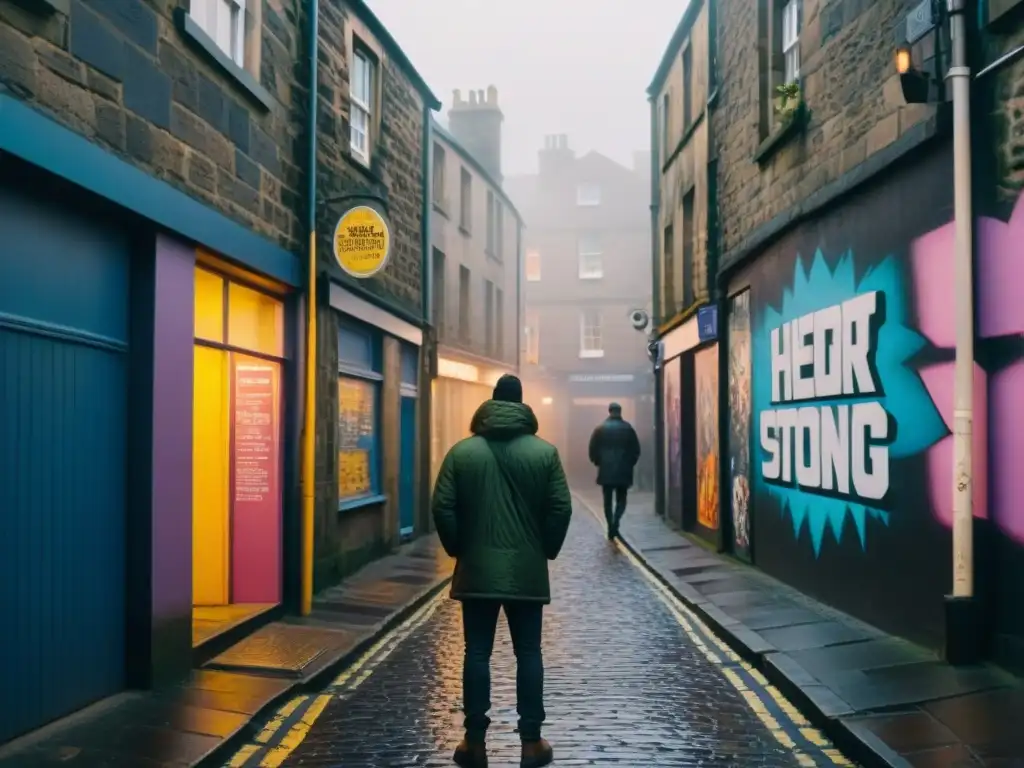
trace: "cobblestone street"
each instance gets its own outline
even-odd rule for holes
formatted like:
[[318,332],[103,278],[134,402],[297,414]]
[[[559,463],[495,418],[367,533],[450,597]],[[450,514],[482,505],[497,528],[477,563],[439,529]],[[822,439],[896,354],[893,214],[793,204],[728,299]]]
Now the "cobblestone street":
[[[585,507],[577,503],[566,547],[553,569],[553,603],[545,614],[546,724],[544,734],[554,745],[557,765],[686,766],[782,766],[834,764],[822,754],[813,756],[770,730],[750,705],[754,692],[741,693],[718,664],[712,663],[644,576],[623,552],[604,538],[603,531]],[[424,611],[419,622],[366,660],[364,667],[342,675],[328,696],[309,697],[304,709],[284,707],[280,730],[264,742],[264,749],[276,744],[286,766],[386,767],[451,765],[451,752],[462,735],[461,682],[462,639],[459,606],[443,596]],[[515,729],[515,662],[505,624],[501,619],[493,662],[492,723],[488,746],[492,766],[518,765],[519,745]],[[232,765],[260,765],[262,755],[239,753]],[[299,732],[309,732],[293,752],[296,719]],[[766,715],[769,723],[786,719],[780,711]]]

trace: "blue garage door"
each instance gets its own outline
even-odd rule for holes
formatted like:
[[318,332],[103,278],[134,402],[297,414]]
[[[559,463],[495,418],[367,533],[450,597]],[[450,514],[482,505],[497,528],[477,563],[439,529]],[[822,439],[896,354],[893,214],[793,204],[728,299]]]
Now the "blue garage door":
[[91,217],[19,195],[0,187],[0,608],[3,612],[0,653],[0,743],[123,689],[125,680],[126,377],[129,291],[127,238]]

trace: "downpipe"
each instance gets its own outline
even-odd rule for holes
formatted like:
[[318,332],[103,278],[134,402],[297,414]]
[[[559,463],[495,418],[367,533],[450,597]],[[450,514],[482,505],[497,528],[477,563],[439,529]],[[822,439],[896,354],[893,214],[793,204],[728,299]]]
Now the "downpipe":
[[954,250],[955,334],[954,425],[954,457],[952,497],[953,522],[952,527],[952,594],[946,597],[946,660],[952,664],[972,664],[980,659],[979,618],[974,591],[973,534],[973,454],[974,350],[972,178],[970,84],[971,74],[967,62],[967,39],[966,0],[948,0],[951,42],[951,66],[946,75],[951,84],[953,102],[954,210],[955,241]]

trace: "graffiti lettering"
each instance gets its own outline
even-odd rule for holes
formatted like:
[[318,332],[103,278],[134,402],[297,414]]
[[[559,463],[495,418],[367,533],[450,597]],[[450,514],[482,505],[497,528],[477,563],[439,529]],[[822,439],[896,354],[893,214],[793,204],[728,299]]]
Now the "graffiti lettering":
[[772,404],[845,399],[858,400],[848,404],[827,403],[768,409],[759,414],[760,443],[764,456],[761,467],[764,480],[826,495],[878,501],[885,497],[889,489],[889,445],[894,437],[889,415],[877,399],[865,400],[867,396],[883,395],[874,360],[879,328],[884,321],[884,293],[873,291],[856,296],[844,302],[804,315],[771,330]]

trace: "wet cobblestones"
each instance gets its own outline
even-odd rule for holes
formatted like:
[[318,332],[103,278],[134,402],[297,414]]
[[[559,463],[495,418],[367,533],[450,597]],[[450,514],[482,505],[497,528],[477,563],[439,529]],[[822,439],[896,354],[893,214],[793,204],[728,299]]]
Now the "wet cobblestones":
[[[566,546],[552,570],[554,600],[545,613],[544,642],[546,723],[543,734],[554,744],[557,766],[609,766],[662,767],[706,766],[768,768],[799,765],[797,759],[776,740],[723,675],[695,646],[635,567],[605,539],[595,519],[577,505]],[[341,768],[439,767],[451,765],[451,753],[461,736],[461,620],[458,604],[445,599],[429,619],[390,653],[357,688],[330,701],[301,745],[286,759],[285,766],[337,766]],[[492,665],[492,723],[488,744],[491,766],[518,765],[519,745],[515,729],[515,662],[504,619],[500,620]]]

